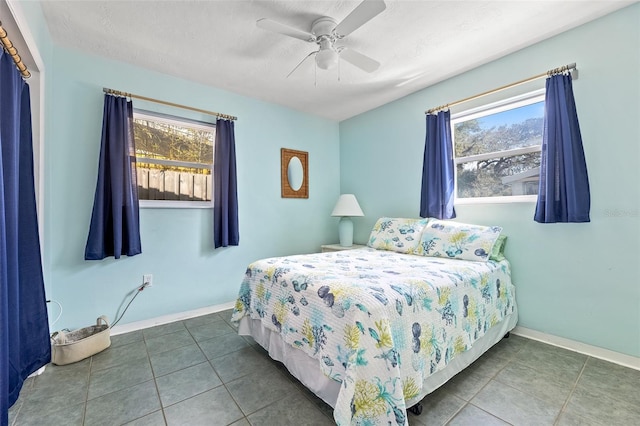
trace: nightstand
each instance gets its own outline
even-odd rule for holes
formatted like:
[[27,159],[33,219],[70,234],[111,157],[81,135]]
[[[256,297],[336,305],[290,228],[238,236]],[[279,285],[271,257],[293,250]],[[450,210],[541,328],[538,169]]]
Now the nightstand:
[[329,244],[327,245],[322,245],[321,248],[321,252],[325,253],[326,252],[331,252],[356,249],[366,247],[365,245],[353,244],[352,246],[346,247],[342,246],[339,244]]

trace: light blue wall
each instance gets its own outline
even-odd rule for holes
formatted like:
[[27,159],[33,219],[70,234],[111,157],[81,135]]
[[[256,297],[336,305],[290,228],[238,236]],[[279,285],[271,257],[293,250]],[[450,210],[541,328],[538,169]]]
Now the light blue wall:
[[[143,273],[154,274],[154,286],[140,295],[127,313],[123,323],[234,301],[247,264],[262,257],[319,251],[319,244],[333,242],[336,223],[329,213],[339,194],[339,173],[331,172],[339,167],[339,135],[337,123],[217,89],[113,61],[58,47],[51,41],[38,3],[22,3],[21,7],[45,64],[46,99],[45,104],[45,159],[44,224],[44,265],[48,297],[60,301],[65,312],[55,328],[74,328],[92,323],[98,315],[105,314],[112,318],[127,295],[141,283]],[[212,209],[142,209],[140,215],[143,253],[137,257],[86,262],[83,257],[95,188],[102,116],[103,86],[204,109],[236,115],[236,141],[241,242],[239,247],[212,250]],[[310,199],[281,199],[280,194],[280,151],[282,147],[309,151]],[[138,101],[134,106],[199,119],[207,116]]]
[[[338,123],[128,65],[83,54],[55,46],[53,64],[53,96],[46,111],[53,119],[46,145],[47,215],[51,224],[46,231],[47,250],[50,254],[51,297],[63,304],[65,312],[58,327],[76,327],[90,323],[101,313],[113,318],[116,310],[128,293],[141,284],[142,274],[154,274],[154,285],[139,296],[125,316],[123,323],[234,301],[245,270],[250,262],[263,257],[318,251],[321,243],[329,242],[336,226],[329,213],[339,193],[339,174],[326,172],[339,167]],[[213,110],[240,117],[235,126],[239,199],[240,247],[212,250],[212,209],[141,209],[140,218],[143,253],[135,257],[97,261],[84,261],[83,257],[95,189],[102,119],[103,87],[111,88],[203,109]],[[309,151],[310,199],[282,199],[280,195],[280,147]],[[140,101],[134,100],[134,106],[201,119],[205,117]]]
[[[535,203],[474,205],[457,205],[458,220],[464,222],[501,225],[509,238],[506,251],[512,265],[520,313],[520,326],[640,357],[640,125],[640,5],[636,4],[605,17],[346,121],[340,122],[341,191],[356,194],[367,217],[355,219],[356,242],[365,242],[377,216],[418,217],[424,143],[424,110],[489,90],[571,62],[577,62],[580,76],[573,84],[588,166],[592,195],[591,224],[537,224],[532,220]],[[537,84],[520,90],[544,87],[544,79]]]
[[[75,327],[89,323],[102,313],[112,318],[126,294],[141,283],[142,273],[154,274],[154,286],[140,295],[122,323],[234,301],[245,270],[250,262],[264,257],[318,251],[321,243],[329,242],[336,226],[329,213],[339,193],[339,174],[326,171],[338,169],[339,159],[338,123],[131,66],[56,47],[54,53],[53,99],[47,112],[53,116],[53,124],[47,141],[46,174],[49,180],[48,211],[51,223],[47,236],[53,292],[51,296],[63,304],[65,311],[60,327]],[[212,250],[212,209],[141,209],[140,217],[143,254],[130,258],[86,262],[83,258],[95,187],[102,117],[103,86],[204,109],[212,110],[238,116],[235,128],[238,177],[240,247]],[[280,195],[280,151],[282,147],[309,151],[310,199],[282,199]],[[172,112],[155,104],[137,102],[134,98],[134,106]],[[181,110],[173,110],[193,118],[202,118]]]

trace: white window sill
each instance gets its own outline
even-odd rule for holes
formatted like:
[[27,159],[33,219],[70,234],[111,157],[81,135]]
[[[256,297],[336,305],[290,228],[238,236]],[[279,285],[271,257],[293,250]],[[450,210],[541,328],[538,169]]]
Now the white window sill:
[[139,208],[158,208],[181,209],[209,209],[213,208],[213,202],[191,201],[173,201],[151,200],[139,200]]
[[536,195],[522,195],[518,196],[509,196],[489,197],[467,198],[458,198],[454,201],[454,205],[464,205],[487,204],[501,204],[524,203],[536,203],[538,196]]

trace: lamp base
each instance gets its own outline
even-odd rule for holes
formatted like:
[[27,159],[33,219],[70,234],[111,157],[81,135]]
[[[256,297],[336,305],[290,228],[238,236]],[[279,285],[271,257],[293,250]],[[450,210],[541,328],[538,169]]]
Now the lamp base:
[[353,224],[352,220],[348,217],[342,217],[339,222],[339,236],[340,246],[347,247],[351,247],[353,244]]

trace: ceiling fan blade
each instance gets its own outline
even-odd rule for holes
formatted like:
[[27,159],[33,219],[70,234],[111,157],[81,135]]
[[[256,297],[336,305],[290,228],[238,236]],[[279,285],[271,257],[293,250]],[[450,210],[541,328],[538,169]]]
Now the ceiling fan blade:
[[295,72],[309,57],[318,53],[319,52],[316,51],[312,52],[308,55],[285,77],[287,78]]
[[347,48],[343,48],[340,52],[340,58],[344,60],[361,69],[366,72],[371,73],[375,71],[379,68],[380,64],[379,62],[365,55],[353,50]]
[[343,20],[337,25],[334,31],[338,36],[346,36],[348,35],[373,18],[387,8],[383,0],[364,0]]
[[316,38],[313,34],[291,27],[287,25],[276,22],[269,19],[263,18],[256,21],[256,26],[263,29],[281,34],[302,40],[310,42],[314,42]]

